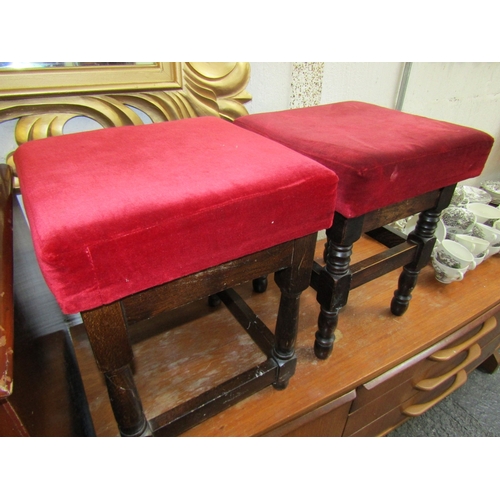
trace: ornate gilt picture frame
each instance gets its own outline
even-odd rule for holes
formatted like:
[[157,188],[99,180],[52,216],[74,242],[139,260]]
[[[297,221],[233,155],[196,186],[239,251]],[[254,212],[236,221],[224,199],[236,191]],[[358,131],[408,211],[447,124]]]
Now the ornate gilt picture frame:
[[[95,121],[101,127],[132,125],[201,116],[218,116],[231,121],[239,116],[248,114],[244,104],[252,98],[246,89],[250,76],[250,64],[243,62],[186,62],[170,63],[164,62],[133,66],[102,66],[78,67],[61,70],[57,68],[20,70],[0,70],[0,123],[9,120],[17,120],[15,127],[15,138],[18,145],[30,140],[63,134],[67,122],[78,117],[85,117]],[[6,161],[15,169],[11,152]]]

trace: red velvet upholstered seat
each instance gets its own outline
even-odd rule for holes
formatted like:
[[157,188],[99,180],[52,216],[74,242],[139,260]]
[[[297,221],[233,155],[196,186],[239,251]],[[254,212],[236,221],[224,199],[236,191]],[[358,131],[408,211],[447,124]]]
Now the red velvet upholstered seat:
[[332,104],[268,113],[257,114],[240,117],[234,122],[239,126],[266,136],[318,161],[334,171],[339,177],[338,195],[336,210],[349,219],[415,196],[479,175],[483,168],[493,143],[492,137],[481,131],[449,123],[409,114],[362,102],[341,102]]
[[149,125],[113,128],[32,141],[19,147],[15,154],[22,195],[31,229],[36,254],[46,281],[65,313],[85,311],[166,282],[317,231],[331,225],[337,181],[336,175],[320,164],[277,143],[217,118],[203,117]]
[[[258,114],[237,118],[236,124],[287,146],[321,163],[335,172],[339,178],[336,213],[332,227],[327,229],[326,264],[312,284],[317,290],[321,308],[316,336],[315,350],[317,357],[326,358],[331,354],[340,309],[347,303],[349,290],[404,265],[391,305],[391,311],[398,316],[406,311],[419,273],[429,259],[435,242],[434,233],[441,212],[449,203],[457,182],[480,175],[493,144],[493,138],[484,132],[469,128],[360,102],[341,102],[332,104],[275,112]],[[350,262],[353,246],[363,233],[385,233],[382,226],[420,212],[418,223],[406,242],[351,267]]]

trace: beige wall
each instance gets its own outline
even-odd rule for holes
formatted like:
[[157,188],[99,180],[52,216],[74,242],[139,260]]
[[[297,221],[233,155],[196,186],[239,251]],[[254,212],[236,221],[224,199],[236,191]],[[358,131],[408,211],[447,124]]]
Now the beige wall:
[[[307,63],[279,62],[251,62],[251,77],[247,88],[253,98],[246,106],[250,114],[254,113],[347,100],[360,100],[388,107],[395,107],[402,78],[404,62],[329,62]],[[418,62],[412,64],[402,110],[409,112],[478,128],[492,135],[497,140],[481,178],[474,181],[477,185],[482,178],[500,178],[500,63],[432,63]],[[14,136],[14,122],[0,123],[0,161],[5,161],[5,155],[16,147]],[[82,119],[69,121],[71,132],[92,128],[92,124]]]
[[[251,63],[252,74],[248,88],[254,99],[246,106],[250,113],[278,110],[306,105],[320,104],[348,100],[358,100],[395,108],[402,79],[404,63],[392,62],[387,63],[335,62],[313,63],[257,63]],[[412,63],[402,107],[403,111],[430,117],[480,129],[492,135],[496,142],[482,175],[471,183],[478,184],[482,178],[500,179],[500,63],[432,63],[419,62]]]
[[495,145],[480,178],[491,178],[500,179],[500,63],[415,63],[412,67],[405,99],[403,109],[405,111],[480,129],[495,137]]

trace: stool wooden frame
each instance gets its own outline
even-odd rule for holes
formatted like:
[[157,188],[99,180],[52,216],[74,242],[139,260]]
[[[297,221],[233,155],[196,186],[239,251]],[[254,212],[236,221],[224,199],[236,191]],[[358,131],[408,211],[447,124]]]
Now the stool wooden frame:
[[[295,371],[296,362],[295,347],[298,325],[299,304],[301,292],[309,286],[317,234],[311,234],[194,274],[175,280],[93,310],[82,312],[82,316],[97,364],[105,379],[113,412],[122,436],[169,436],[178,435],[244,398],[270,385],[284,390]],[[150,420],[146,418],[132,372],[133,351],[127,330],[134,323],[152,317],[161,312],[171,310],[196,300],[217,294],[268,359],[257,366]],[[237,294],[232,287],[262,275],[275,273],[275,280],[281,291],[281,298],[274,335]]]
[[[429,261],[436,239],[434,235],[441,212],[450,202],[457,184],[455,184],[376,210],[350,220],[336,211],[333,224],[326,232],[327,238],[324,255],[326,265],[322,266],[315,261],[311,282],[311,286],[317,291],[317,299],[321,307],[314,348],[316,356],[321,359],[328,359],[333,349],[339,312],[347,303],[350,290],[403,266],[398,285],[391,303],[391,312],[398,316],[404,314],[408,308],[420,271]],[[366,259],[351,266],[350,261],[353,245],[365,233],[390,246],[386,251]],[[383,226],[420,212],[420,216],[415,228],[410,234],[406,241],[402,240],[395,245],[387,242],[398,240],[392,235],[388,236]]]

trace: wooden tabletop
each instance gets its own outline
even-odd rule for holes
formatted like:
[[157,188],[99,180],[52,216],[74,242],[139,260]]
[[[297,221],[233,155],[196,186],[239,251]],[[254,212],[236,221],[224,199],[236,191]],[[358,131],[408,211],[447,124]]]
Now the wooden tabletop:
[[[393,272],[351,291],[348,304],[341,313],[332,357],[324,361],[318,360],[312,351],[319,307],[312,288],[302,294],[297,351],[298,362],[296,372],[285,391],[276,391],[270,386],[186,432],[186,436],[247,436],[262,435],[343,395],[415,355],[500,304],[500,256],[493,256],[465,276],[463,281],[445,285],[435,280],[432,267],[428,265],[422,271],[408,311],[403,317],[395,317],[390,313],[389,306],[400,272]],[[131,332],[135,355],[134,374],[147,417],[151,418],[217,384],[242,372],[263,360],[262,354],[223,306],[215,310],[210,309],[205,301],[200,301],[158,318],[135,326]],[[97,436],[118,436],[118,431],[111,412],[103,379],[95,365],[84,329],[81,325],[71,330]],[[272,331],[278,309],[279,291],[270,278],[270,286],[264,294],[254,294],[250,283],[242,285],[236,289]],[[366,236],[354,246],[353,263],[385,247]],[[317,256],[321,256],[324,241],[317,244]]]

